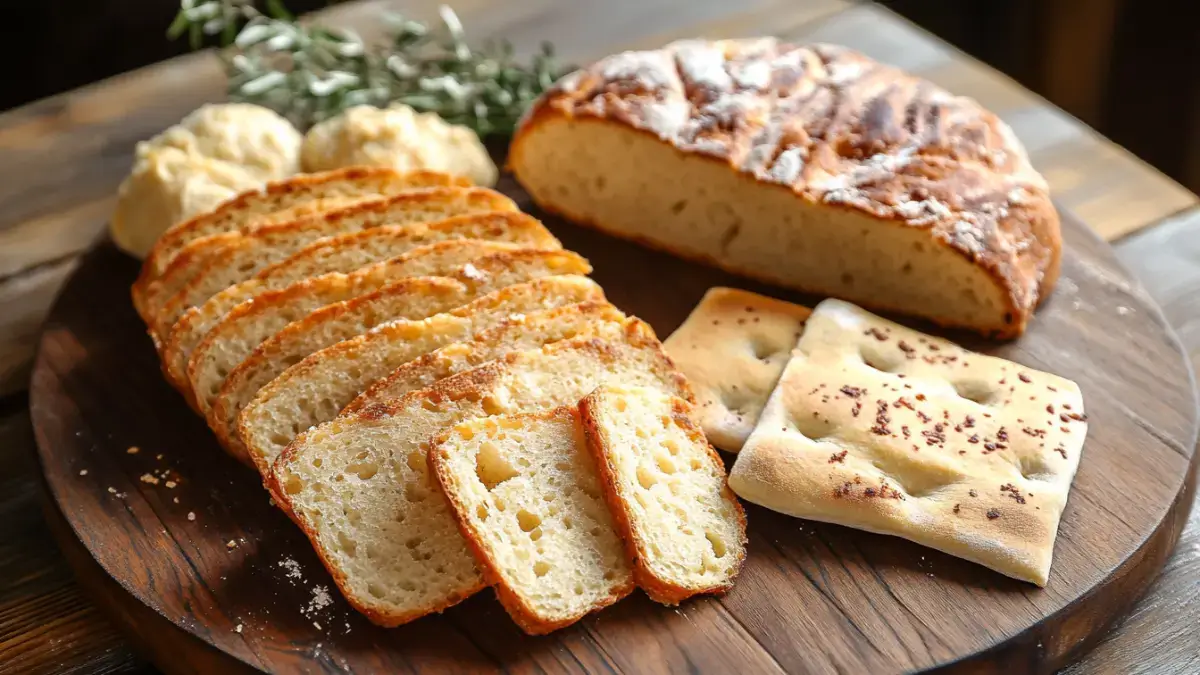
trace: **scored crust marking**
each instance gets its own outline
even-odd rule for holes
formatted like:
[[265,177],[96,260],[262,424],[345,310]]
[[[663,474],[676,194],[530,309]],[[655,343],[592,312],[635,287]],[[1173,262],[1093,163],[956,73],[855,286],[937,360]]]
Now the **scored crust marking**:
[[1073,382],[994,357],[969,352],[952,343],[899,326],[842,301],[826,300],[814,310],[795,353],[731,472],[730,485],[742,498],[784,513],[902,537],[981,564],[1012,577],[1046,585],[1058,525],[1081,454],[1087,427],[1080,390]]
[[1008,125],[971,99],[953,95],[939,87],[843,47],[824,44],[798,46],[763,38],[719,41],[682,40],[655,51],[632,51],[613,55],[563,78],[524,115],[513,143],[517,155],[524,131],[553,116],[607,120],[651,134],[684,152],[723,163],[762,182],[785,187],[809,203],[855,210],[907,226],[930,230],[932,238],[988,270],[1012,298],[1016,314],[1026,314],[1051,292],[1059,270],[1060,224],[1046,185]]

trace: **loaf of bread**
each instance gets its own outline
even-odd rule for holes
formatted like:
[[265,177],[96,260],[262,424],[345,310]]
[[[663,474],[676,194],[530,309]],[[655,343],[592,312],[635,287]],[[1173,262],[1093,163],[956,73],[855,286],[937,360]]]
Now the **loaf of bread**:
[[1061,246],[1060,224],[1043,180],[1008,126],[980,105],[846,49],[829,45],[795,46],[768,39],[713,41],[680,41],[659,50],[620,53],[563,78],[531,107],[514,137],[509,158],[511,169],[541,207],[602,230],[761,280],[1002,337],[1021,335],[1036,306],[1051,291],[1059,270]]
[[547,409],[572,404],[601,384],[615,382],[654,387],[685,397],[691,394],[650,331],[621,341],[579,338],[549,345],[539,350],[517,353],[443,380],[430,389],[413,392],[394,402],[369,406],[354,415],[340,417],[304,432],[279,456],[266,482],[277,500],[307,534],[350,603],[380,625],[398,625],[448,607],[480,589],[483,581],[429,470],[426,458],[430,440],[451,426],[477,417]]
[[[270,380],[252,377],[261,367],[258,363],[274,364],[265,348],[261,359],[249,358],[226,380],[213,411],[224,426],[236,419],[237,436],[261,471],[268,471],[272,461],[296,435],[308,427],[330,420],[372,383],[404,364],[435,349],[493,327],[515,315],[605,298],[598,285],[583,276],[568,275],[550,277],[501,289],[454,310],[418,321],[392,321],[370,332],[316,351]],[[239,378],[239,370],[249,374]]]
[[698,593],[721,593],[731,587],[745,557],[746,523],[742,508],[727,485],[724,466],[692,418],[692,404],[657,387],[640,387],[622,383],[611,383],[598,388],[582,400],[579,405],[590,451],[595,458],[605,495],[634,566],[634,580],[654,600],[672,606]]
[[729,484],[741,498],[782,513],[904,538],[978,563],[1015,578],[1044,586],[1048,577],[1058,525],[1080,458],[1088,426],[1079,387],[1069,380],[994,357],[967,351],[952,343],[890,322],[840,300],[825,300],[814,309],[795,352],[730,473]]
[[631,567],[603,497],[594,461],[587,450],[577,408],[573,404],[544,412],[487,417],[462,423],[436,437],[429,452],[428,463],[485,580],[493,586],[500,601],[514,621],[529,634],[543,634],[561,628],[628,595],[634,587]]
[[485,240],[496,246],[506,245],[551,250],[562,246],[540,222],[524,214],[512,212],[488,212],[455,217],[431,223],[417,223],[401,226],[385,226],[320,239],[285,259],[262,270],[253,277],[219,292],[200,306],[191,308],[173,326],[161,354],[170,380],[178,387],[185,384],[191,359],[197,346],[215,326],[236,310],[243,312],[254,311],[255,303],[239,306],[253,299],[272,304],[267,295],[306,281],[318,283],[316,278],[331,274],[350,274],[381,279],[389,277],[393,271],[389,258],[405,268],[409,263],[395,259],[416,247],[446,241],[469,239],[478,241]]
[[405,174],[386,168],[351,167],[322,173],[295,176],[241,194],[210,211],[173,226],[163,233],[148,254],[132,290],[135,306],[142,313],[142,292],[174,261],[181,249],[194,240],[211,235],[233,232],[256,225],[293,220],[365,198],[383,197],[426,187],[469,186],[469,181],[436,172],[419,171]]
[[[516,211],[518,207],[508,198],[487,188],[436,188],[405,193],[293,222],[260,228],[252,232],[218,235],[224,242],[206,255],[190,256],[191,248],[204,246],[208,238],[195,241],[182,249],[175,263],[148,287],[145,298],[147,310],[154,313],[152,328],[159,337],[165,337],[184,311],[203,302],[221,290],[246,279],[268,265],[282,260],[320,238],[350,230],[368,229],[373,227],[437,221],[460,215],[502,211]],[[177,262],[190,257],[195,261],[189,265],[181,265]]]
[[728,452],[738,452],[756,424],[760,413],[791,355],[810,311],[805,307],[737,289],[717,287],[709,290],[680,327],[665,340],[664,346],[691,383],[697,395],[697,408],[693,415],[713,445]]

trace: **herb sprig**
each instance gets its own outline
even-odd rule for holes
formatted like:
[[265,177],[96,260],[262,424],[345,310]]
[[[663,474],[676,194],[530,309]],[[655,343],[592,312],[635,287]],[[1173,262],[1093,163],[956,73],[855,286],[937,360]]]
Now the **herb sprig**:
[[358,104],[382,106],[398,101],[421,111],[433,112],[451,122],[470,127],[482,136],[511,134],[521,114],[539,94],[570,69],[559,65],[548,42],[528,63],[518,62],[508,41],[490,44],[479,50],[468,45],[459,19],[448,6],[439,8],[440,24],[433,27],[395,15],[384,15],[389,24],[386,42],[368,46],[358,34],[347,29],[297,22],[279,0],[268,0],[261,12],[251,0],[181,0],[180,11],[167,31],[172,40],[187,35],[193,48],[202,47],[205,36],[219,36],[220,52],[229,80],[229,99],[262,105],[278,111],[302,129]]

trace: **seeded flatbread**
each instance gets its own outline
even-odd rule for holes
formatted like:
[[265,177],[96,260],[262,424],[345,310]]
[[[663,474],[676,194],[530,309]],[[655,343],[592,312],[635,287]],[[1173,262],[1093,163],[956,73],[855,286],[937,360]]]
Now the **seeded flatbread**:
[[930,337],[882,319],[843,301],[825,300],[813,311],[794,355],[731,471],[730,486],[744,499],[787,514],[897,536],[970,560],[1012,577],[1043,586],[1047,583],[1058,525],[1082,451],[1087,428],[1079,386],[1069,380],[997,358],[969,352],[945,340]]
[[695,417],[712,445],[729,452],[738,452],[753,429],[768,398],[778,380],[803,329],[804,322],[810,313],[808,308],[757,294],[730,288],[716,287],[708,291],[686,320],[664,343],[664,348],[689,379],[697,396]]

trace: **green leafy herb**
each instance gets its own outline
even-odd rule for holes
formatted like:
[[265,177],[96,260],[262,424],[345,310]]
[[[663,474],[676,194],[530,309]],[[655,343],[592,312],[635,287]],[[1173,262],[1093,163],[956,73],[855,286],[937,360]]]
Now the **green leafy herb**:
[[279,111],[302,129],[358,104],[382,106],[398,101],[421,111],[433,112],[454,123],[466,125],[482,136],[511,134],[521,114],[537,96],[570,69],[559,66],[548,43],[526,64],[515,59],[510,43],[503,42],[476,49],[467,44],[460,20],[448,6],[439,8],[440,25],[434,27],[391,14],[384,17],[390,24],[386,42],[369,46],[353,31],[316,24],[298,24],[279,0],[267,0],[265,13],[258,10],[252,0],[181,0],[180,12],[167,30],[172,40],[187,34],[193,49],[202,45],[206,35],[219,37],[232,100],[259,104]]

